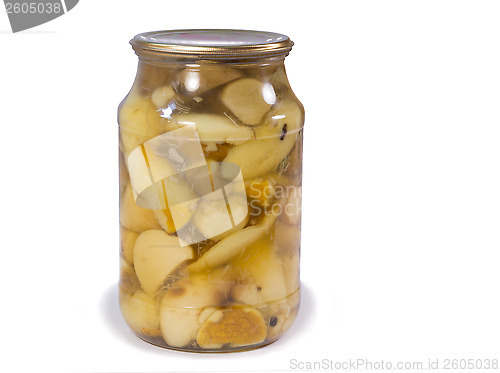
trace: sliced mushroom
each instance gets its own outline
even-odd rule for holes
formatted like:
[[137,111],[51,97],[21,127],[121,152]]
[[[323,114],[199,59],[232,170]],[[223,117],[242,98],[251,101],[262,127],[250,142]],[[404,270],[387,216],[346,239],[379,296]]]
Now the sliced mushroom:
[[241,229],[245,226],[249,219],[246,198],[239,195],[228,195],[226,204],[226,198],[212,199],[203,199],[199,204],[193,218],[196,228],[207,238],[213,241],[217,241]]
[[122,257],[120,260],[120,276],[119,285],[121,290],[128,294],[132,294],[141,289],[141,285],[138,279],[132,264]]
[[254,138],[254,132],[246,126],[238,125],[225,116],[214,114],[203,114],[189,113],[187,114],[179,114],[173,118],[177,126],[181,128],[186,126],[195,125],[197,130],[198,135],[202,143],[208,145],[212,144],[227,143],[235,145],[242,144],[250,139]]
[[177,76],[178,88],[181,93],[191,96],[201,96],[206,92],[240,77],[241,73],[239,70],[220,66],[208,61],[198,61],[193,67],[189,67],[181,71]]
[[168,345],[175,347],[182,347],[187,345],[195,340],[202,321],[206,318],[215,307],[222,306],[226,301],[234,282],[231,273],[223,270],[216,270],[209,272],[192,274],[175,282],[169,287],[162,300],[160,308],[160,324],[163,337]]
[[271,209],[260,224],[250,226],[234,232],[223,239],[213,246],[195,262],[188,266],[188,271],[193,272],[216,267],[236,257],[252,244],[257,241],[267,233],[276,221],[282,208],[283,198],[276,205],[279,209]]
[[140,233],[149,229],[161,228],[154,214],[153,210],[140,207],[136,204],[130,184],[128,184],[123,193],[120,206],[120,224],[125,228],[134,232]]
[[154,90],[151,96],[151,99],[156,108],[164,108],[168,103],[174,96],[175,92],[172,86],[168,85],[157,88],[157,89]]
[[159,312],[157,302],[140,289],[131,295],[120,289],[120,306],[123,317],[129,326],[134,332],[147,336],[155,337],[160,335],[161,333],[159,326]]
[[136,239],[139,235],[139,233],[132,231],[120,226],[121,248],[121,252],[123,256],[129,263],[133,263],[133,251]]
[[169,236],[162,230],[149,230],[144,232],[137,238],[134,249],[134,267],[143,289],[148,295],[153,296],[160,287],[173,272],[177,267],[186,261],[193,258],[193,249],[189,246],[185,246],[181,247],[177,237]]
[[196,341],[199,346],[204,349],[217,349],[227,344],[232,347],[241,347],[254,345],[263,342],[266,337],[266,325],[261,313],[251,307],[233,307],[228,309],[218,310],[212,313],[202,325],[197,334]]
[[221,100],[228,109],[235,114],[242,123],[249,125],[254,125],[258,124],[276,101],[276,96],[272,85],[252,78],[242,78],[229,83],[224,89],[221,95]]
[[136,90],[132,90],[120,105],[118,116],[118,120],[120,128],[120,136],[124,152],[126,156],[134,149],[144,142],[161,134],[165,131],[165,125],[151,100],[147,97],[141,96]]
[[265,308],[263,312],[268,323],[267,338],[270,342],[278,338],[291,326],[291,322],[294,318],[294,314],[291,313],[291,308],[287,301],[285,300],[278,302],[274,303]]
[[[281,161],[288,155],[295,145],[298,134],[303,122],[303,116],[301,108],[297,103],[290,101],[285,101],[275,106],[263,121],[262,125],[255,127],[255,139],[253,139],[229,149],[224,162],[237,164],[241,170],[246,181],[264,175],[277,168]],[[224,177],[226,171],[223,163],[222,173]]]

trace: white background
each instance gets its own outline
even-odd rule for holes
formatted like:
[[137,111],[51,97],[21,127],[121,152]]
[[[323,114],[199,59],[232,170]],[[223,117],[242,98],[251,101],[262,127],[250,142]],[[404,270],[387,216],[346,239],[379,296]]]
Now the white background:
[[[291,361],[367,359],[373,362],[424,361],[450,358],[499,359],[500,353],[500,3],[496,1],[252,1],[109,1],[83,0],[67,15],[28,31],[12,35],[6,14],[0,13],[0,60],[1,257],[1,371],[79,372],[291,370]],[[133,82],[137,60],[127,41],[139,32],[176,28],[237,28],[275,31],[289,35],[296,44],[286,63],[292,87],[306,109],[302,260],[303,304],[297,323],[279,342],[258,351],[226,355],[198,355],[163,350],[140,341],[125,327],[117,307],[118,251],[118,185],[116,108]]]

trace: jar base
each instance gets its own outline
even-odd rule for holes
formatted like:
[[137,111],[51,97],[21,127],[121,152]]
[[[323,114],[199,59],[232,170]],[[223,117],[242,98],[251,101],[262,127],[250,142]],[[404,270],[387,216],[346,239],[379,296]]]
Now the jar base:
[[275,339],[271,341],[266,341],[259,344],[249,346],[235,347],[229,347],[226,349],[221,348],[217,349],[203,349],[199,348],[179,347],[175,347],[167,345],[161,337],[146,337],[138,333],[134,333],[138,338],[147,343],[168,350],[191,353],[207,354],[222,354],[238,352],[243,352],[255,350],[268,346],[280,339],[280,338]]

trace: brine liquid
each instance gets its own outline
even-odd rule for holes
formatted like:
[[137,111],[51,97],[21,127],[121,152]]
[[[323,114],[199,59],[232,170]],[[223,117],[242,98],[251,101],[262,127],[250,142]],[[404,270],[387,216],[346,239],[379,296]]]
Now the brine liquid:
[[282,63],[244,67],[198,62],[188,67],[172,65],[155,66],[141,62],[135,84],[119,108],[120,142],[120,222],[121,252],[120,305],[125,321],[139,337],[158,346],[191,351],[220,352],[254,348],[274,342],[292,325],[299,308],[299,272],[303,109],[289,87]]

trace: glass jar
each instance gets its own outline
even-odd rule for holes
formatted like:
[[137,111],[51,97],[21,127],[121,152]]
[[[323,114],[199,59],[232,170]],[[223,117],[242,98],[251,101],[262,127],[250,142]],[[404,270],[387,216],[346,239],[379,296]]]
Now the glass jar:
[[275,33],[237,30],[175,30],[144,33],[130,41],[139,59],[137,75],[131,90],[119,106],[118,117],[120,136],[120,231],[121,243],[120,308],[125,321],[138,337],[157,346],[187,351],[220,352],[253,349],[274,342],[291,326],[298,312],[300,296],[299,271],[303,108],[291,89],[285,72],[284,61],[293,44],[287,36]]

